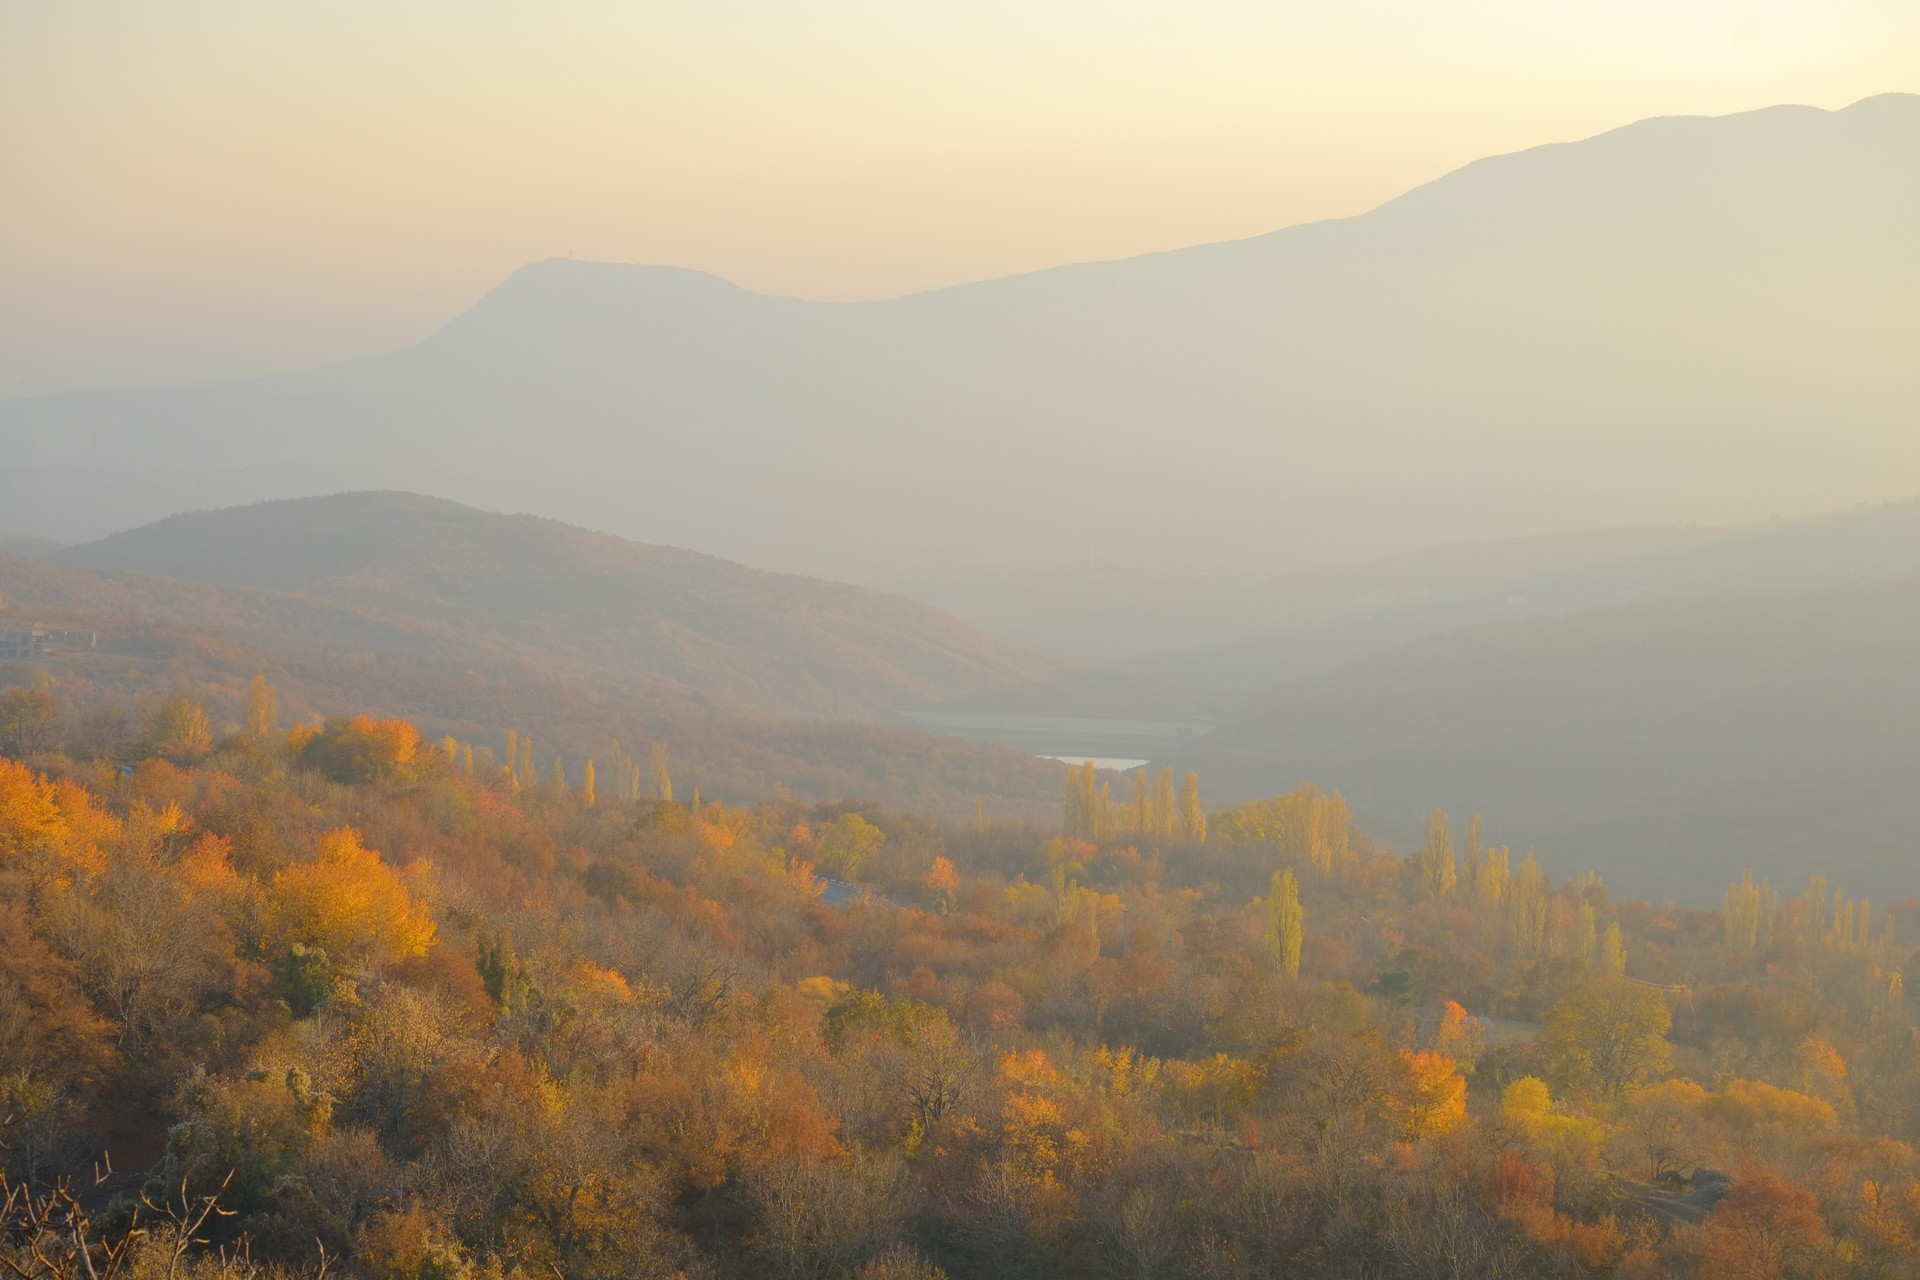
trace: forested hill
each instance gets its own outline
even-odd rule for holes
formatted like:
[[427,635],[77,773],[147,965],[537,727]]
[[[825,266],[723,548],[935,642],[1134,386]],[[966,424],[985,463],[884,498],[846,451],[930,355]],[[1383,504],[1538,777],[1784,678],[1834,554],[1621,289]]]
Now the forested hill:
[[1335,779],[1372,830],[1412,843],[1427,811],[1444,804],[1498,811],[1516,847],[1531,845],[1640,893],[1709,902],[1744,868],[1788,882],[1813,850],[1825,874],[1859,892],[1901,897],[1914,893],[1920,788],[1920,576],[1791,591],[1713,594],[1588,611],[1560,618],[1482,625],[1417,642],[1246,701],[1238,722],[1198,742],[1190,760],[1217,794],[1254,796],[1312,777]]
[[[286,728],[279,689],[263,678],[246,691],[237,728],[217,734],[195,684],[155,708],[104,705],[64,727],[48,691],[0,690],[0,1269],[22,1280],[765,1280],[1900,1280],[1920,1274],[1920,1067],[1905,986],[1920,903],[1858,899],[1815,875],[1803,893],[1737,881],[1716,910],[1652,907],[1506,847],[1504,823],[1434,818],[1412,857],[1381,853],[1337,796],[1309,787],[1237,808],[1077,805],[1072,833],[771,795],[741,801],[505,769],[483,743],[428,743],[412,723],[360,714]],[[101,713],[147,721],[138,744],[101,741]]]
[[863,576],[902,566],[1246,559],[1312,564],[1581,526],[1761,519],[1906,496],[1920,448],[1910,422],[1920,390],[1920,96],[1887,94],[1836,112],[1787,106],[1718,119],[1653,119],[1586,140],[1478,161],[1362,216],[1118,262],[1080,265],[885,301],[833,304],[760,296],[688,270],[556,260],[527,266],[431,338],[403,351],[298,375],[167,391],[59,396],[0,404],[0,507],[13,529],[73,541],[176,510],[346,489],[419,488],[492,508],[540,511],[649,541],[690,545],[764,565]]
[[484,757],[505,747],[509,732],[531,742],[543,778],[556,761],[576,781],[590,758],[610,770],[616,749],[644,761],[656,745],[668,752],[681,787],[724,798],[783,793],[814,801],[857,796],[947,817],[972,818],[978,807],[1003,820],[1057,817],[1061,766],[1003,748],[870,724],[821,722],[778,716],[727,698],[638,681],[624,687],[592,681],[529,644],[479,643],[459,626],[309,596],[0,556],[0,628],[38,621],[56,631],[53,653],[41,661],[0,663],[0,686],[46,687],[55,692],[62,716],[104,751],[129,749],[139,725],[111,709],[130,705],[144,710],[186,688],[202,698],[215,728],[238,722],[247,685],[257,672],[271,673],[286,713],[295,721],[357,709],[412,718],[436,737],[449,733],[482,744]]
[[[1130,696],[1131,681],[1076,669],[1015,647],[923,604],[839,583],[756,570],[683,549],[643,545],[534,516],[499,515],[412,493],[346,493],[180,515],[46,557],[54,563],[139,572],[219,586],[261,589],[346,607],[447,656],[485,652],[511,656],[564,678],[624,689],[657,688],[718,695],[780,714],[841,721],[872,721],[896,706],[984,704],[1038,710],[1086,709]],[[286,641],[302,638],[290,605]],[[356,649],[370,643],[347,635],[328,638]]]

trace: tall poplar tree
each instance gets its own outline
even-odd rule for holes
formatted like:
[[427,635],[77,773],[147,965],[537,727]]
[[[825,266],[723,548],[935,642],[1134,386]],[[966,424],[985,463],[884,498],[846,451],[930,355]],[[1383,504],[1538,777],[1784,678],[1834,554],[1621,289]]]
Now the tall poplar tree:
[[1576,912],[1572,950],[1573,958],[1582,964],[1590,966],[1596,963],[1598,946],[1597,919],[1593,904],[1582,901]]
[[656,799],[670,804],[674,798],[672,781],[670,776],[668,747],[662,743],[654,743],[651,750],[651,768],[653,785]]
[[1479,874],[1483,867],[1485,851],[1483,832],[1483,820],[1481,814],[1475,812],[1470,816],[1461,863],[1461,887],[1465,895],[1470,898],[1474,897]]
[[264,742],[272,738],[277,727],[278,709],[276,692],[263,674],[256,674],[250,684],[245,713],[245,731],[247,736],[259,742]]
[[1199,785],[1197,773],[1190,771],[1185,775],[1181,801],[1181,836],[1191,843],[1204,843],[1207,836],[1207,819],[1199,798]]
[[1171,840],[1174,834],[1176,815],[1176,805],[1173,773],[1171,767],[1163,767],[1156,781],[1152,804],[1152,835],[1161,840]]
[[1426,845],[1419,859],[1422,892],[1428,899],[1437,901],[1451,894],[1457,884],[1458,874],[1447,814],[1437,808],[1428,819]]
[[1626,974],[1626,956],[1622,932],[1618,921],[1612,921],[1608,925],[1601,948],[1601,968],[1606,972],[1617,976]]
[[1303,910],[1299,900],[1297,883],[1290,867],[1275,873],[1270,885],[1266,939],[1270,955],[1282,973],[1289,979],[1296,979],[1299,974],[1303,937]]

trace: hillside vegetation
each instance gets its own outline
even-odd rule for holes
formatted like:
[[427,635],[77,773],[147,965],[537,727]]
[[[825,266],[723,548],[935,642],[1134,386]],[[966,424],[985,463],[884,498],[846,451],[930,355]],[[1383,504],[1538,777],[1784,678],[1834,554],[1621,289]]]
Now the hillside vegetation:
[[1,696],[0,882],[0,1263],[35,1280],[182,1275],[214,1280],[333,1275],[382,1280],[721,1278],[1318,1277],[1898,1277],[1920,1266],[1920,1073],[1903,979],[1920,915],[1854,899],[1815,875],[1803,894],[1737,881],[1714,912],[1616,901],[1594,877],[1554,884],[1540,863],[1436,812],[1412,857],[1384,855],[1353,826],[1345,800],[1310,787],[1211,813],[1162,777],[1126,801],[1078,775],[1066,793],[1066,830],[936,821],[866,806],[707,802],[671,787],[487,769],[467,742],[426,742],[411,723],[359,715],[285,729],[273,685],[251,682],[236,731],[218,735],[193,690],[134,719],[139,738],[108,749],[25,688]]
[[[808,800],[855,796],[948,816],[972,815],[982,802],[1000,816],[1033,816],[1052,811],[1060,766],[1000,748],[879,725],[798,719],[630,672],[609,675],[567,662],[567,652],[482,634],[450,623],[317,597],[0,557],[0,626],[34,623],[98,633],[97,648],[61,643],[46,661],[0,664],[0,687],[52,685],[76,718],[128,703],[149,708],[187,689],[203,690],[217,728],[237,723],[247,682],[259,670],[273,673],[289,713],[302,718],[359,709],[412,718],[438,735],[452,733],[502,751],[508,727],[534,739],[545,771],[557,752],[576,777],[587,757],[605,758],[614,744],[643,759],[656,744],[672,752],[684,779],[722,797],[754,796],[783,787]],[[110,717],[100,730],[117,741],[134,732],[130,721]]]
[[[620,689],[712,694],[780,714],[834,720],[874,720],[895,707],[989,702],[1048,710],[1121,693],[1127,683],[1025,652],[923,604],[843,584],[756,570],[678,548],[645,546],[536,517],[494,515],[442,500],[401,493],[353,493],[181,515],[44,557],[48,562],[121,570],[219,586],[253,588],[239,623],[248,635],[449,657],[494,653],[576,682]],[[332,629],[316,636],[323,613]]]

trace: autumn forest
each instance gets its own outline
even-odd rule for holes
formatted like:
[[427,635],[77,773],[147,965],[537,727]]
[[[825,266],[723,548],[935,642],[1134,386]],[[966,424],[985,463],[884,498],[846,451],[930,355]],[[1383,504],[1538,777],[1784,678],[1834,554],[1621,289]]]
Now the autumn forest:
[[0,695],[0,1134],[6,1164],[0,1264],[19,1277],[862,1277],[1906,1276],[1920,1267],[1920,1059],[1901,977],[1920,938],[1920,906],[1854,901],[1811,868],[1804,891],[1739,879],[1718,911],[1616,900],[1599,880],[1499,844],[1497,820],[1432,814],[1424,846],[1397,857],[1357,829],[1344,799],[1311,786],[1238,807],[1205,808],[1205,778],[1063,767],[1057,823],[944,822],[868,805],[707,796],[674,781],[671,743],[609,744],[593,762],[553,757],[505,725],[493,741],[429,740],[410,722],[364,716],[283,723],[274,686],[259,677],[229,724],[189,695],[70,716],[49,684]]

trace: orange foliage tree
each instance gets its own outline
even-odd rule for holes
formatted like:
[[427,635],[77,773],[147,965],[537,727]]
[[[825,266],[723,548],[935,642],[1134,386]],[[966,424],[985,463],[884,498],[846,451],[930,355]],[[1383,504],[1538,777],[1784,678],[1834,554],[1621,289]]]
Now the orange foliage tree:
[[1442,1137],[1456,1129],[1466,1117],[1466,1081],[1451,1058],[1439,1051],[1402,1051],[1401,1056],[1407,1072],[1407,1081],[1398,1116],[1401,1132],[1409,1139]]
[[1776,1280],[1813,1275],[1829,1252],[1827,1231],[1812,1193],[1788,1183],[1770,1169],[1754,1168],[1741,1171],[1728,1193],[1702,1225],[1703,1256],[1700,1274],[1703,1280]]
[[271,935],[283,946],[298,944],[322,950],[337,959],[386,965],[425,953],[436,937],[436,927],[424,905],[414,899],[401,877],[383,862],[377,852],[365,848],[353,828],[340,828],[324,835],[314,860],[289,866],[274,877],[266,914]]

